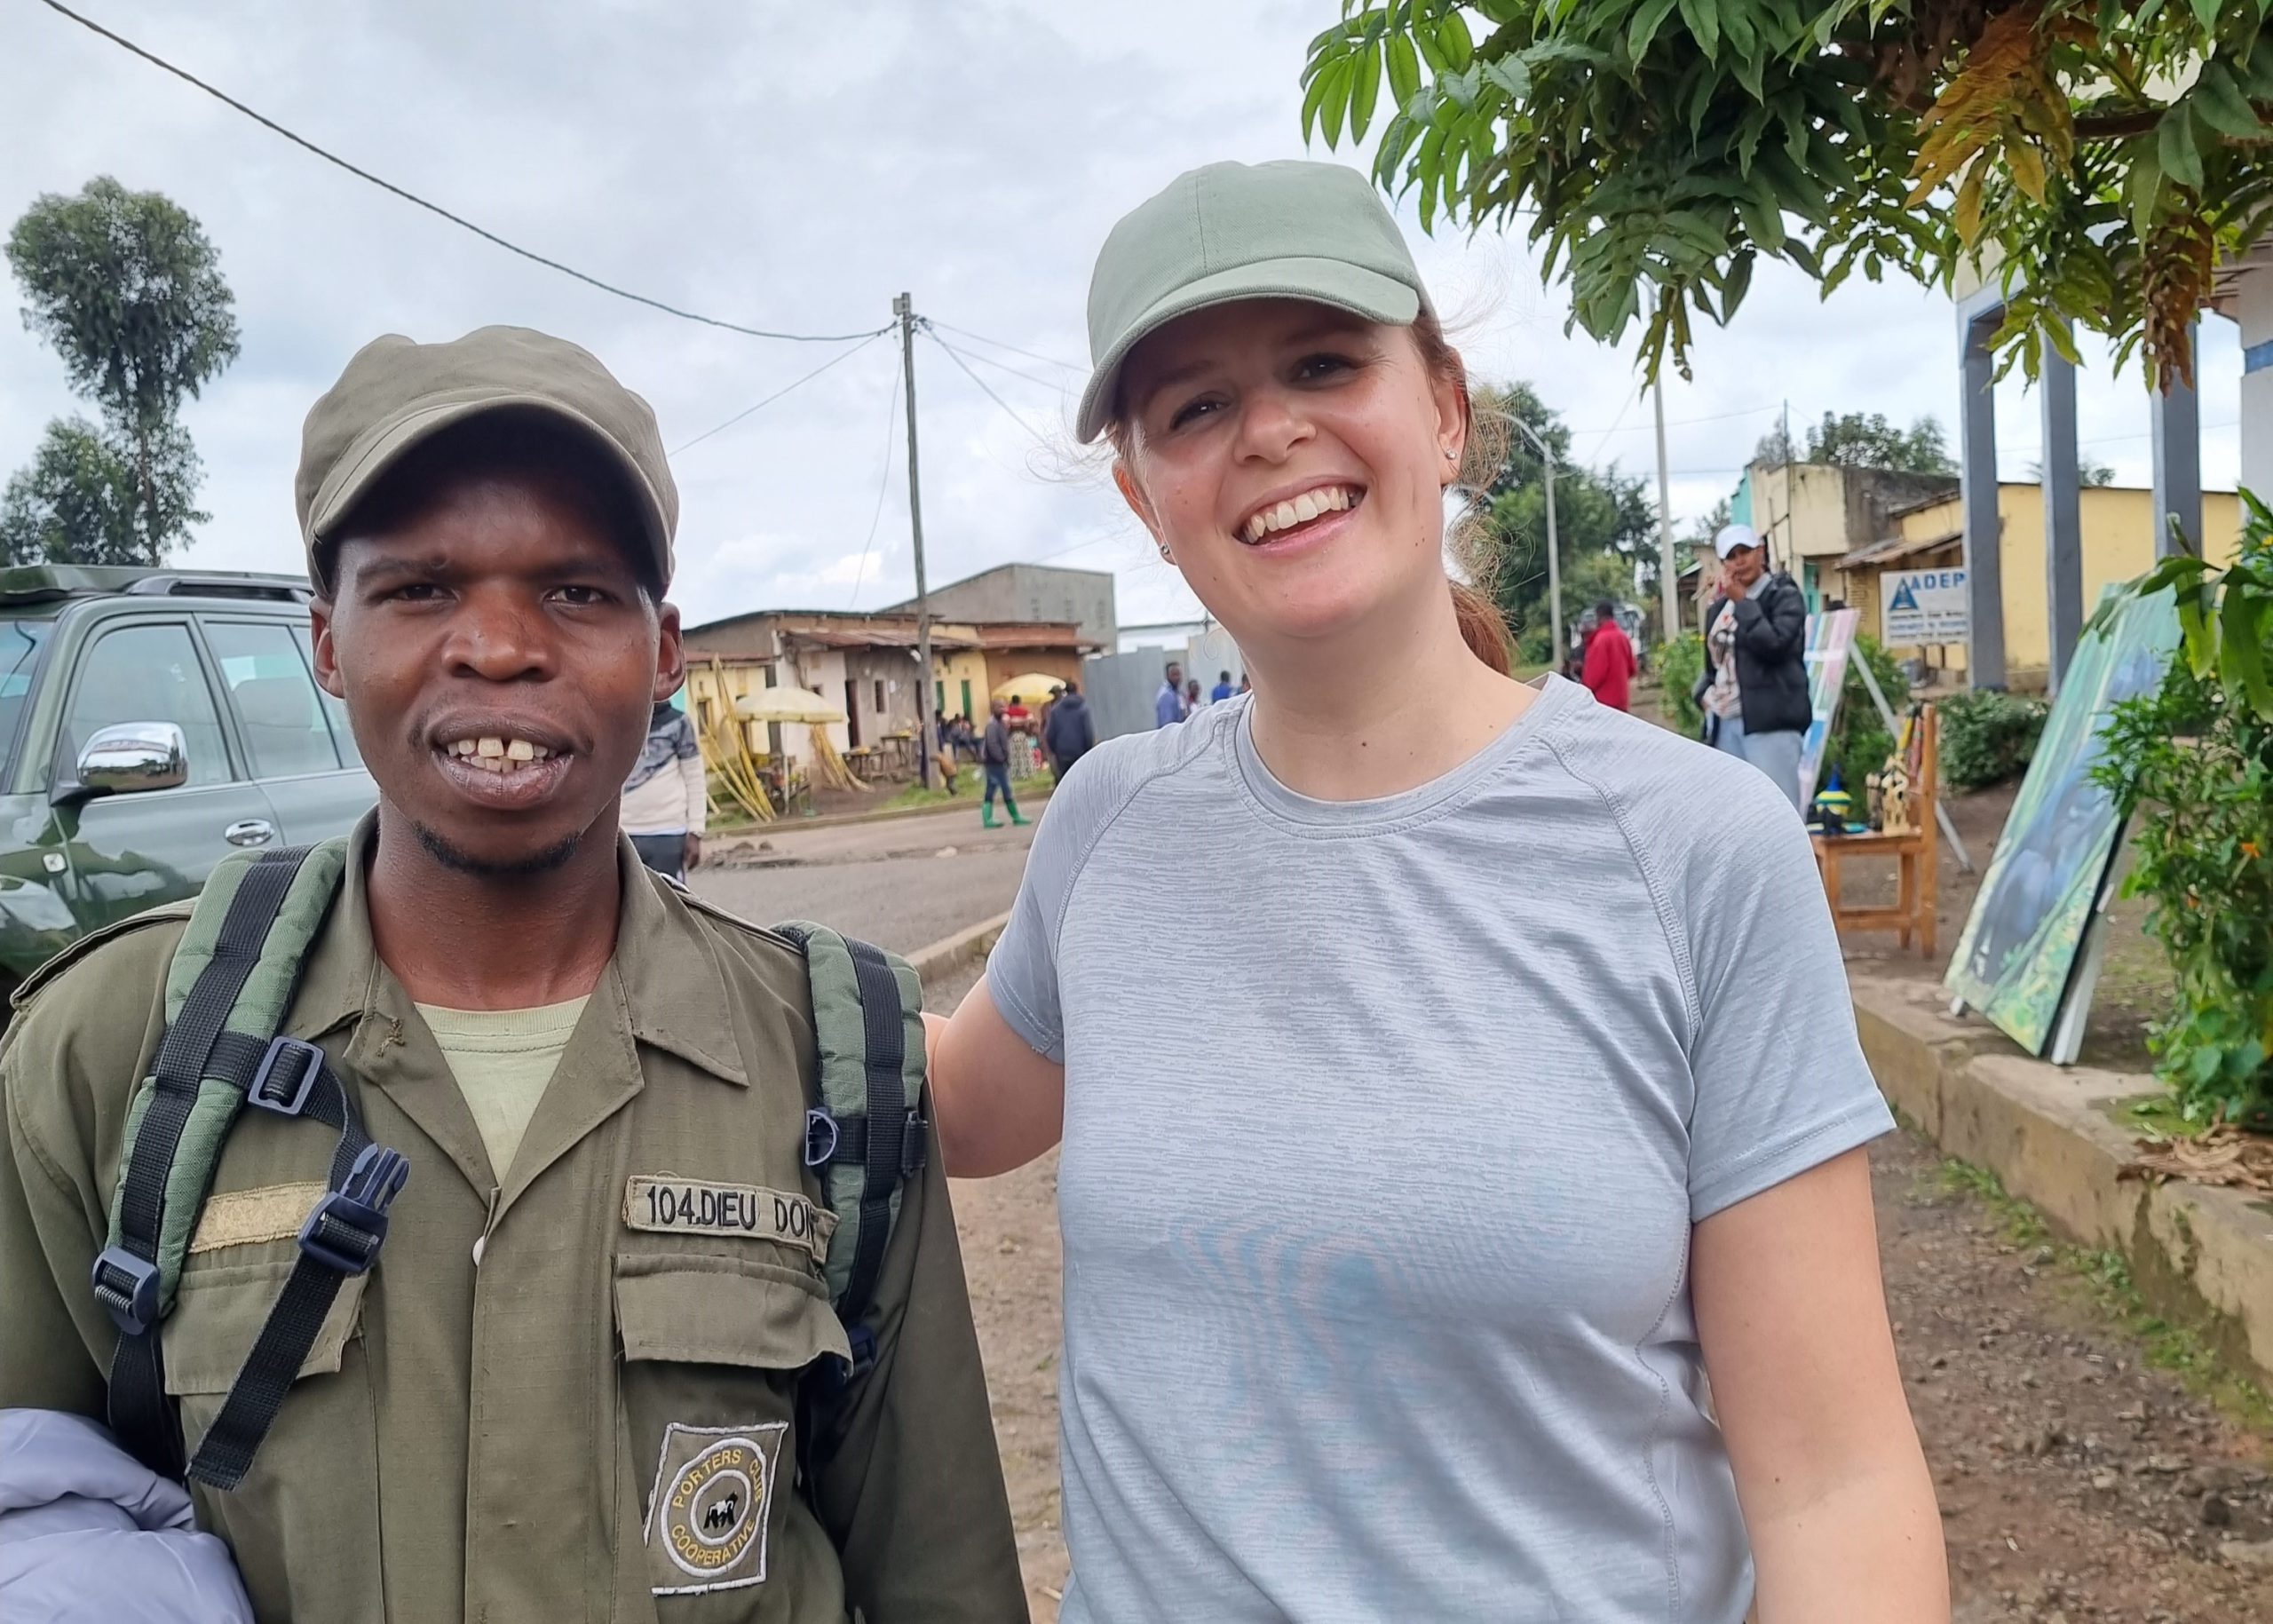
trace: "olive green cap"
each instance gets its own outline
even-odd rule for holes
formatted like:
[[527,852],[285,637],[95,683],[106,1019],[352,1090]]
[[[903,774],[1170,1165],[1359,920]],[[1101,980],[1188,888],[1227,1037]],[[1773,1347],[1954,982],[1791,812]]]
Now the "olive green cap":
[[318,578],[316,550],[405,456],[445,430],[491,413],[512,412],[550,420],[590,448],[603,470],[627,488],[665,583],[670,580],[678,498],[653,412],[645,400],[625,387],[588,351],[566,340],[525,328],[491,325],[447,343],[422,344],[392,333],[373,340],[352,356],[335,385],[315,403],[305,422],[295,499],[312,578]]
[[1387,325],[1410,325],[1430,305],[1420,273],[1388,208],[1363,174],[1338,164],[1282,160],[1252,166],[1224,162],[1189,171],[1120,220],[1105,240],[1093,274],[1087,313],[1094,371],[1081,401],[1076,428],[1082,442],[1095,440],[1113,416],[1120,367],[1140,340],[1170,321],[1200,309],[1254,298],[1284,297],[1325,304]]

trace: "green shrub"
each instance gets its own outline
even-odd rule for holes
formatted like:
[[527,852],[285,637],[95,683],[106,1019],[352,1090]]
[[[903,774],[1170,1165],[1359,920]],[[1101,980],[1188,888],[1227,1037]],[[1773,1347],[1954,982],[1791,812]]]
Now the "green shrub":
[[1701,734],[1703,715],[1691,695],[1705,668],[1705,645],[1700,634],[1690,630],[1658,650],[1658,671],[1662,688],[1661,702],[1668,717],[1685,735],[1694,738]]
[[2029,764],[2045,725],[2049,708],[2039,700],[1981,689],[1957,693],[1939,704],[1939,764],[1942,781],[1956,789],[1976,789],[2019,776]]
[[2123,892],[2151,899],[2148,928],[2163,946],[2177,983],[2174,1010],[2150,1034],[2159,1072],[2192,1121],[2221,1117],[2260,1131],[2273,1131],[2273,699],[2264,674],[2273,668],[2273,513],[2244,492],[2249,516],[2236,564],[2219,573],[2190,558],[2159,566],[2135,590],[2175,585],[2185,645],[2158,691],[2118,703],[2094,775],[2135,820],[2134,865]]
[[1827,741],[1818,785],[1828,786],[1833,767],[1840,769],[1842,786],[1853,796],[1858,807],[1864,803],[1866,776],[1881,770],[1894,749],[1894,739],[1886,727],[1859,670],[1860,662],[1867,661],[1889,706],[1901,708],[1909,690],[1897,664],[1873,637],[1858,634],[1850,651],[1844,685],[1831,738]]

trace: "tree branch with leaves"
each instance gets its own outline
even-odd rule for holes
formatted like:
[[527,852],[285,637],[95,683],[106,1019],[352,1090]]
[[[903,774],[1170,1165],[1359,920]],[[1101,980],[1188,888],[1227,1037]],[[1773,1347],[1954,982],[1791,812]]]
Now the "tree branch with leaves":
[[2263,50],[2270,0],[1344,0],[1342,20],[1310,44],[1302,125],[1333,147],[1374,140],[1373,172],[1382,186],[1414,196],[1425,227],[1443,219],[1479,230],[1527,218],[1549,275],[1570,281],[1573,324],[1608,342],[1640,323],[1642,368],[1651,380],[1668,359],[1686,376],[1694,315],[1725,323],[1741,305],[1762,255],[1794,265],[1829,293],[1857,272],[1875,281],[1889,270],[1948,289],[1964,263],[1987,267],[2008,299],[1999,352],[2034,376],[2047,348],[2075,360],[2071,323],[2107,334],[2123,362],[2142,347],[2158,385],[2192,378],[2191,323],[2211,295],[2214,273],[2255,243],[2273,186],[2273,49]]

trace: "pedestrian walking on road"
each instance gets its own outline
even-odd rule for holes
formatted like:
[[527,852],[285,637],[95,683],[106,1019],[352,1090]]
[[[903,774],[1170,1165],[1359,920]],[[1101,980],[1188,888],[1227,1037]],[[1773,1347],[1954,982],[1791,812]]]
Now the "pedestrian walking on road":
[[[11,1496],[1,1583],[73,1580],[73,1618],[165,1620],[190,1600],[187,1565],[154,1592],[121,1591],[157,1564],[106,1497],[138,1470],[187,1483],[198,1527],[226,1542],[260,1620],[845,1620],[1025,1619],[1027,1612],[941,1162],[893,1060],[889,1111],[843,1126],[865,1173],[822,1155],[808,1121],[862,1091],[866,1029],[899,1039],[905,1011],[867,976],[733,919],[646,873],[619,831],[622,790],[685,666],[677,610],[664,601],[678,500],[653,413],[582,349],[529,329],[487,328],[447,345],[384,337],[359,352],[307,418],[296,492],[311,577],[314,677],[345,704],[379,798],[348,843],[269,851],[217,872],[199,903],[147,912],[80,943],[24,984],[0,1068],[0,1409],[113,1426],[71,1425],[41,1459],[40,1506]],[[100,1555],[65,1575],[48,1536],[94,1521]],[[0,1618],[59,1616],[0,1588]]]
[[1062,783],[1073,766],[1097,744],[1094,722],[1076,684],[1066,684],[1044,722],[1044,743],[1051,762],[1055,782]]
[[990,719],[980,743],[979,757],[985,778],[982,807],[983,828],[996,828],[994,803],[998,790],[1014,827],[1027,823],[1018,808],[1011,788],[1012,744],[1005,702],[998,699],[990,702]]
[[1504,626],[1486,598],[1447,579],[1442,542],[1446,490],[1500,468],[1398,226],[1362,174],[1325,163],[1282,162],[1192,171],[1113,227],[1089,300],[1093,364],[1078,430],[1111,438],[1119,490],[1251,669],[1254,696],[1177,727],[1105,741],[1054,799],[985,979],[931,1034],[941,1141],[958,1176],[1001,1173],[1064,1141],[1057,1186],[1064,1249],[1063,1524],[1072,1560],[1064,1620],[1607,1619],[1925,1620],[1949,1616],[1940,1520],[1893,1356],[1863,1145],[1893,1126],[1859,1047],[1842,964],[1804,831],[1754,770],[1601,704],[1580,684],[1510,680]]
[[1182,668],[1178,662],[1169,661],[1165,668],[1163,685],[1156,696],[1155,711],[1155,728],[1166,728],[1184,720],[1190,712],[1184,697]]
[[685,714],[666,700],[653,706],[645,742],[623,788],[620,822],[643,862],[650,869],[683,883],[686,872],[700,864],[702,838],[707,828],[707,790],[702,757],[691,724]]
[[1708,664],[1696,695],[1707,717],[1707,741],[1719,749],[1749,762],[1770,777],[1795,810],[1800,806],[1800,759],[1811,710],[1804,658],[1807,610],[1803,593],[1787,574],[1768,572],[1766,551],[1749,526],[1731,523],[1716,534],[1715,549],[1721,561],[1718,590],[1705,619]]
[[1583,667],[1583,682],[1600,703],[1622,712],[1629,709],[1629,683],[1638,669],[1631,643],[1616,618],[1614,606],[1605,599],[1596,606],[1596,629],[1586,647]]

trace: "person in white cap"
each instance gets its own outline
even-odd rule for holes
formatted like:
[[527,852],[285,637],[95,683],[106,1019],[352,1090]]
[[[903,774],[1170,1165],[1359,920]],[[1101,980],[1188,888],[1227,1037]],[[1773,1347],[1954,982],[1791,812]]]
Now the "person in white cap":
[[1802,742],[1811,713],[1804,661],[1806,607],[1803,593],[1787,574],[1770,573],[1765,548],[1749,525],[1725,525],[1715,537],[1721,566],[1716,595],[1705,620],[1708,665],[1696,694],[1706,717],[1706,741],[1762,769],[1797,809],[1800,804],[1799,768]]
[[1350,1619],[1920,1624],[1949,1619],[1940,1520],[1892,1351],[1863,1145],[1893,1126],[1860,1050],[1845,972],[1804,828],[1754,770],[1601,703],[1577,682],[1510,678],[1504,622],[1445,567],[1445,492],[1500,466],[1397,224],[1360,173],[1325,163],[1199,169],[1121,221],[1099,257],[1089,302],[1093,365],[1079,432],[1112,440],[1119,489],[1253,673],[1253,693],[1170,726],[1104,741],[1052,796],[987,972],[948,1019],[931,1024],[934,1110],[949,1171],[982,1177],[1062,1147],[1064,1624],[1321,1624]]

